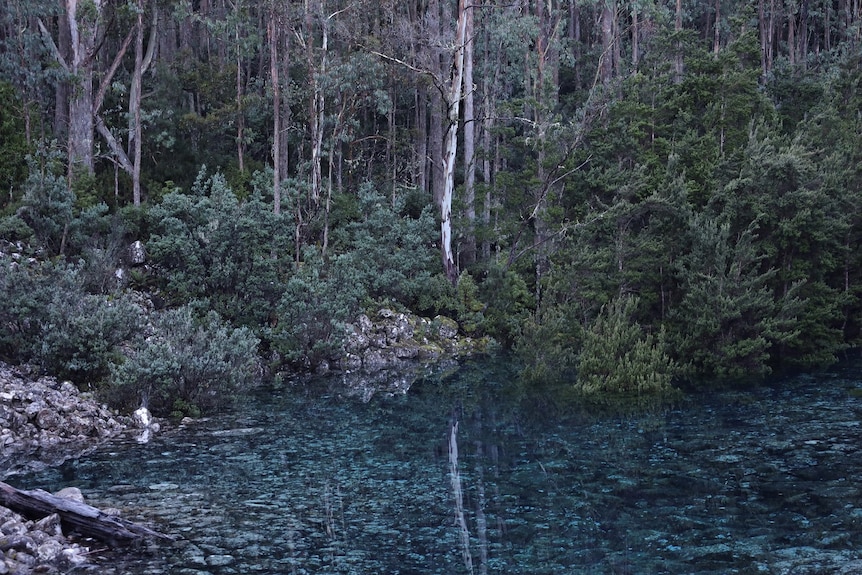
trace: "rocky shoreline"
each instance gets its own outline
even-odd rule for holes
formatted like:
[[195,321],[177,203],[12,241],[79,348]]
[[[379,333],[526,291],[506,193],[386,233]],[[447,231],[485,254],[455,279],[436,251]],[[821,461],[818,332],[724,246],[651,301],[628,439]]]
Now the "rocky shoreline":
[[[0,363],[0,478],[5,479],[18,473],[55,465],[93,449],[101,443],[135,427],[132,418],[119,416],[86,394],[81,394],[73,384],[48,377],[32,375],[26,367],[15,367]],[[0,505],[0,574],[61,573],[86,567],[91,549],[64,536],[61,529],[59,516],[54,514],[35,521],[31,521]],[[83,501],[80,491],[74,487],[58,491],[57,496]]]

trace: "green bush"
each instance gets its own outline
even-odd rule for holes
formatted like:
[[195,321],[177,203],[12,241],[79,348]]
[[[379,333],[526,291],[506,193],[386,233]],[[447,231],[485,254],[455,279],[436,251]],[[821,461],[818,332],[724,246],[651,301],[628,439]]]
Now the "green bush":
[[215,312],[210,312],[201,320],[196,319],[189,305],[180,308],[158,313],[152,317],[152,334],[139,340],[129,351],[125,361],[115,366],[112,371],[112,385],[106,392],[107,399],[117,407],[132,408],[143,403],[157,416],[178,415],[193,415],[214,411],[230,403],[237,393],[251,386],[260,371],[257,353],[258,339],[246,328],[235,329],[221,320]]
[[413,307],[421,298],[439,267],[436,251],[431,247],[435,239],[435,222],[430,210],[426,209],[415,219],[409,216],[402,216],[404,205],[400,199],[393,202],[369,186],[365,186],[360,192],[360,219],[348,224],[341,229],[333,231],[334,242],[342,253],[351,254],[356,277],[372,299],[379,300],[390,298],[408,307]]
[[278,305],[278,323],[270,332],[274,348],[289,363],[314,366],[338,353],[344,338],[346,324],[352,321],[360,311],[366,293],[355,271],[355,258],[351,255],[338,256],[325,263],[314,248],[306,248],[303,264],[286,283],[283,295]]
[[606,394],[628,394],[637,395],[660,392],[669,390],[675,367],[665,351],[665,336],[663,330],[656,336],[645,332],[633,318],[637,303],[637,297],[625,296],[616,299],[604,308],[586,333],[577,366],[577,377],[576,388],[585,395]]
[[71,380],[82,387],[97,385],[107,377],[111,363],[117,360],[119,346],[130,340],[139,329],[141,313],[139,309],[125,298],[90,294],[84,290],[79,267],[66,264],[25,260],[13,263],[9,257],[1,257],[0,262],[0,302],[0,357],[16,363],[33,362],[54,375]]
[[120,347],[134,337],[140,329],[142,316],[141,310],[127,299],[85,294],[80,291],[57,293],[47,308],[34,360],[50,374],[73,381],[80,388],[96,388],[101,386],[110,374],[111,365],[120,359]]
[[286,247],[292,232],[264,201],[258,190],[241,203],[220,174],[209,176],[202,170],[189,195],[174,191],[165,195],[161,203],[153,207],[146,216],[151,235],[146,242],[149,256],[157,273],[156,283],[174,305],[182,305],[194,300],[204,301],[222,317],[236,325],[259,331],[274,317],[276,305],[281,295],[280,265],[289,265],[290,255]]

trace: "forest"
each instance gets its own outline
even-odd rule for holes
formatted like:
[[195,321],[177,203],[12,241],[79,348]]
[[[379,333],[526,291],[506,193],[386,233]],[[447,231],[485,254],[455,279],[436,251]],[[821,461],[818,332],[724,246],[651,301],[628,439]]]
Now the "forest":
[[[145,394],[156,411],[186,414],[214,408],[258,373],[308,370],[338,355],[347,325],[362,311],[382,306],[454,318],[467,336],[489,336],[518,359],[525,382],[561,382],[584,394],[643,394],[665,391],[681,380],[709,385],[828,365],[858,344],[862,322],[862,4],[857,0],[570,0],[526,1],[356,0],[7,0],[0,9],[0,361],[28,363],[101,392],[114,404],[134,404]],[[146,247],[148,266],[128,267],[127,246],[137,240]]]

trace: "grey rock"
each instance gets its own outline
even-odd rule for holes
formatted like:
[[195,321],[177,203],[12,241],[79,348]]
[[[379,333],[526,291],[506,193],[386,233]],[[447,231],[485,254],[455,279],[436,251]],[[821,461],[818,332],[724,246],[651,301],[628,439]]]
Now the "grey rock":
[[146,252],[144,244],[139,240],[134,242],[130,245],[128,250],[130,263],[135,266],[143,265],[146,261]]

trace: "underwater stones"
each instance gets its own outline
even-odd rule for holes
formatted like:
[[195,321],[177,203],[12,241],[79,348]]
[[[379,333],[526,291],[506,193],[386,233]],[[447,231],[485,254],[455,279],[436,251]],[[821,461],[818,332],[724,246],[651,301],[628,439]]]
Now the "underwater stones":
[[210,566],[217,567],[221,567],[225,566],[230,565],[236,561],[232,555],[224,554],[217,554],[206,557],[206,564]]

